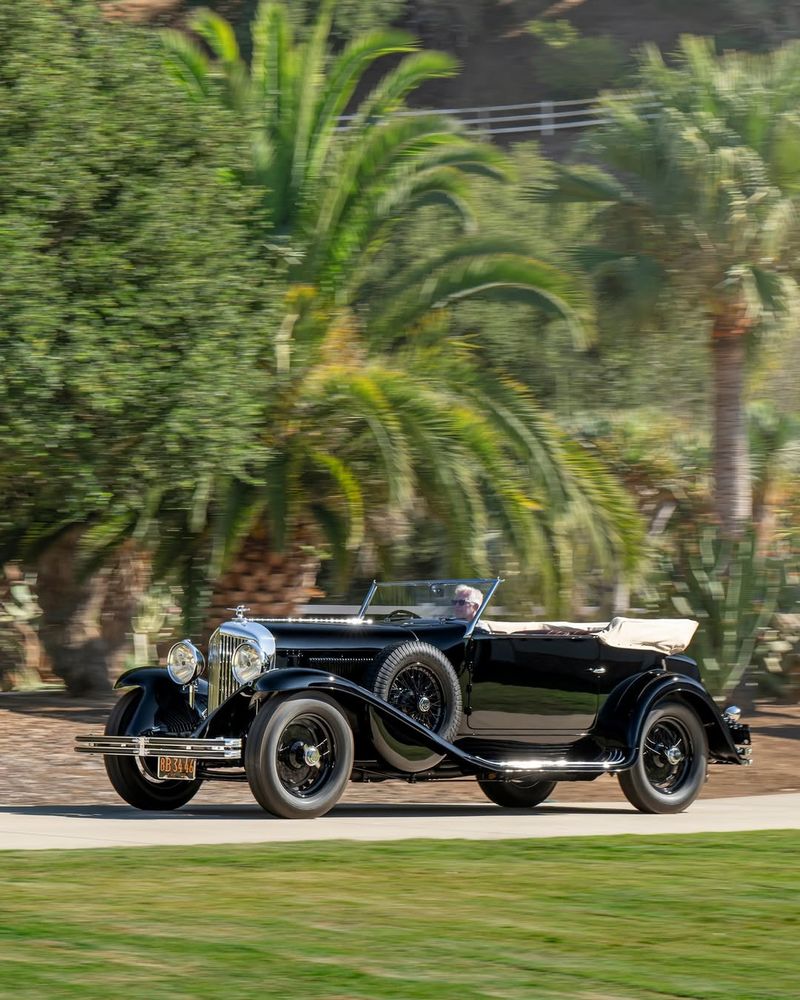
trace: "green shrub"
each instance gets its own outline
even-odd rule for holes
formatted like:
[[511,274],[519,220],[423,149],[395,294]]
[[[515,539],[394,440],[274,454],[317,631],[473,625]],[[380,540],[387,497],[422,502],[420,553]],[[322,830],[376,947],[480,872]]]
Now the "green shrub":
[[527,28],[540,42],[534,57],[534,72],[537,80],[546,89],[549,96],[555,99],[569,99],[590,97],[604,89],[620,83],[624,76],[629,61],[626,51],[616,39],[608,35],[594,36],[582,36],[568,21],[532,21]]
[[581,38],[575,44],[562,49],[546,49],[539,57],[536,68],[536,74],[540,82],[548,84],[552,97],[556,99],[570,99],[590,96],[619,82],[625,70],[627,61],[623,50],[613,38],[602,36],[594,38]]

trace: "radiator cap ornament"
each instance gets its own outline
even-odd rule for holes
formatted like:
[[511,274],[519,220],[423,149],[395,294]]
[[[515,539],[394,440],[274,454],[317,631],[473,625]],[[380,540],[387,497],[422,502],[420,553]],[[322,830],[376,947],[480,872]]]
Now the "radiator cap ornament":
[[227,610],[235,612],[235,616],[238,621],[247,621],[246,614],[250,609],[244,605],[240,604],[233,608],[228,608]]

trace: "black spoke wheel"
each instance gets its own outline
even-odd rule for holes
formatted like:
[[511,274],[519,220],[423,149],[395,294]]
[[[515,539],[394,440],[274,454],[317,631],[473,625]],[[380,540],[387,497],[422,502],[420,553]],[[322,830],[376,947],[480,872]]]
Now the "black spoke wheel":
[[481,789],[490,800],[500,806],[507,808],[532,808],[540,804],[551,795],[556,786],[556,782],[548,781],[534,781],[527,779],[514,779],[502,781],[477,779]]
[[265,810],[280,818],[312,818],[328,812],[341,797],[352,772],[354,744],[352,731],[344,714],[336,702],[324,695],[277,698],[261,706],[248,732],[245,750],[245,771],[254,797]]
[[[106,771],[113,787],[122,798],[131,805],[142,810],[175,810],[194,798],[202,783],[200,779],[192,781],[158,779],[157,774],[157,762],[156,758],[109,755],[105,755],[104,760]],[[141,735],[130,734],[128,728],[142,694],[140,690],[130,690],[120,698],[110,714],[105,729],[105,735]]]
[[389,684],[386,700],[409,716],[437,733],[443,724],[446,708],[446,695],[442,680],[433,669],[422,662],[412,662],[398,670]]
[[310,714],[297,717],[284,729],[279,741],[276,766],[279,778],[284,788],[298,798],[314,796],[330,778],[335,764],[336,739],[325,719],[317,715]]
[[[417,641],[408,641],[384,648],[377,656],[365,680],[365,686],[406,716],[450,742],[457,736],[462,717],[462,696],[459,680],[448,658],[434,646]],[[373,709],[370,714],[371,734],[376,750],[390,767],[410,773],[415,773],[432,768],[443,759],[443,755],[431,751],[401,724]]]
[[661,702],[649,715],[644,726],[636,764],[630,769],[619,773],[620,784],[628,801],[643,813],[676,813],[684,810],[698,797],[705,779],[707,756],[707,742],[703,726],[696,714],[687,704],[676,702]]

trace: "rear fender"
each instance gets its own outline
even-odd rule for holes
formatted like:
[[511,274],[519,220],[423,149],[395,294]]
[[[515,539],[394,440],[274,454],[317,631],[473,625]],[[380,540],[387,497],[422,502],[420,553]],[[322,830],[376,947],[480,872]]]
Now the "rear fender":
[[701,683],[692,677],[681,674],[666,673],[662,670],[651,670],[633,676],[622,683],[609,695],[600,712],[594,734],[599,743],[625,749],[639,746],[647,716],[657,703],[665,699],[682,701],[695,711],[705,728],[711,759],[741,764],[736,747],[716,705]]
[[[161,728],[159,717],[165,719],[171,714],[200,722],[200,715],[190,704],[187,688],[177,685],[170,677],[166,669],[154,667],[143,667],[130,670],[121,675],[115,683],[115,689],[140,689],[141,695],[128,727],[130,733],[139,734],[150,730]],[[206,699],[207,681],[197,680],[197,693],[200,698]]]

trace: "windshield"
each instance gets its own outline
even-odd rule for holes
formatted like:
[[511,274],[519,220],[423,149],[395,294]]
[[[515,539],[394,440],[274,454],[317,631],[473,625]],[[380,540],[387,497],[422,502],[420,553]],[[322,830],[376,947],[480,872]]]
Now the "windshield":
[[469,621],[477,619],[484,603],[491,595],[500,581],[496,579],[459,579],[445,580],[374,583],[361,608],[360,617],[368,616],[374,620],[413,618],[434,619],[461,619]]

